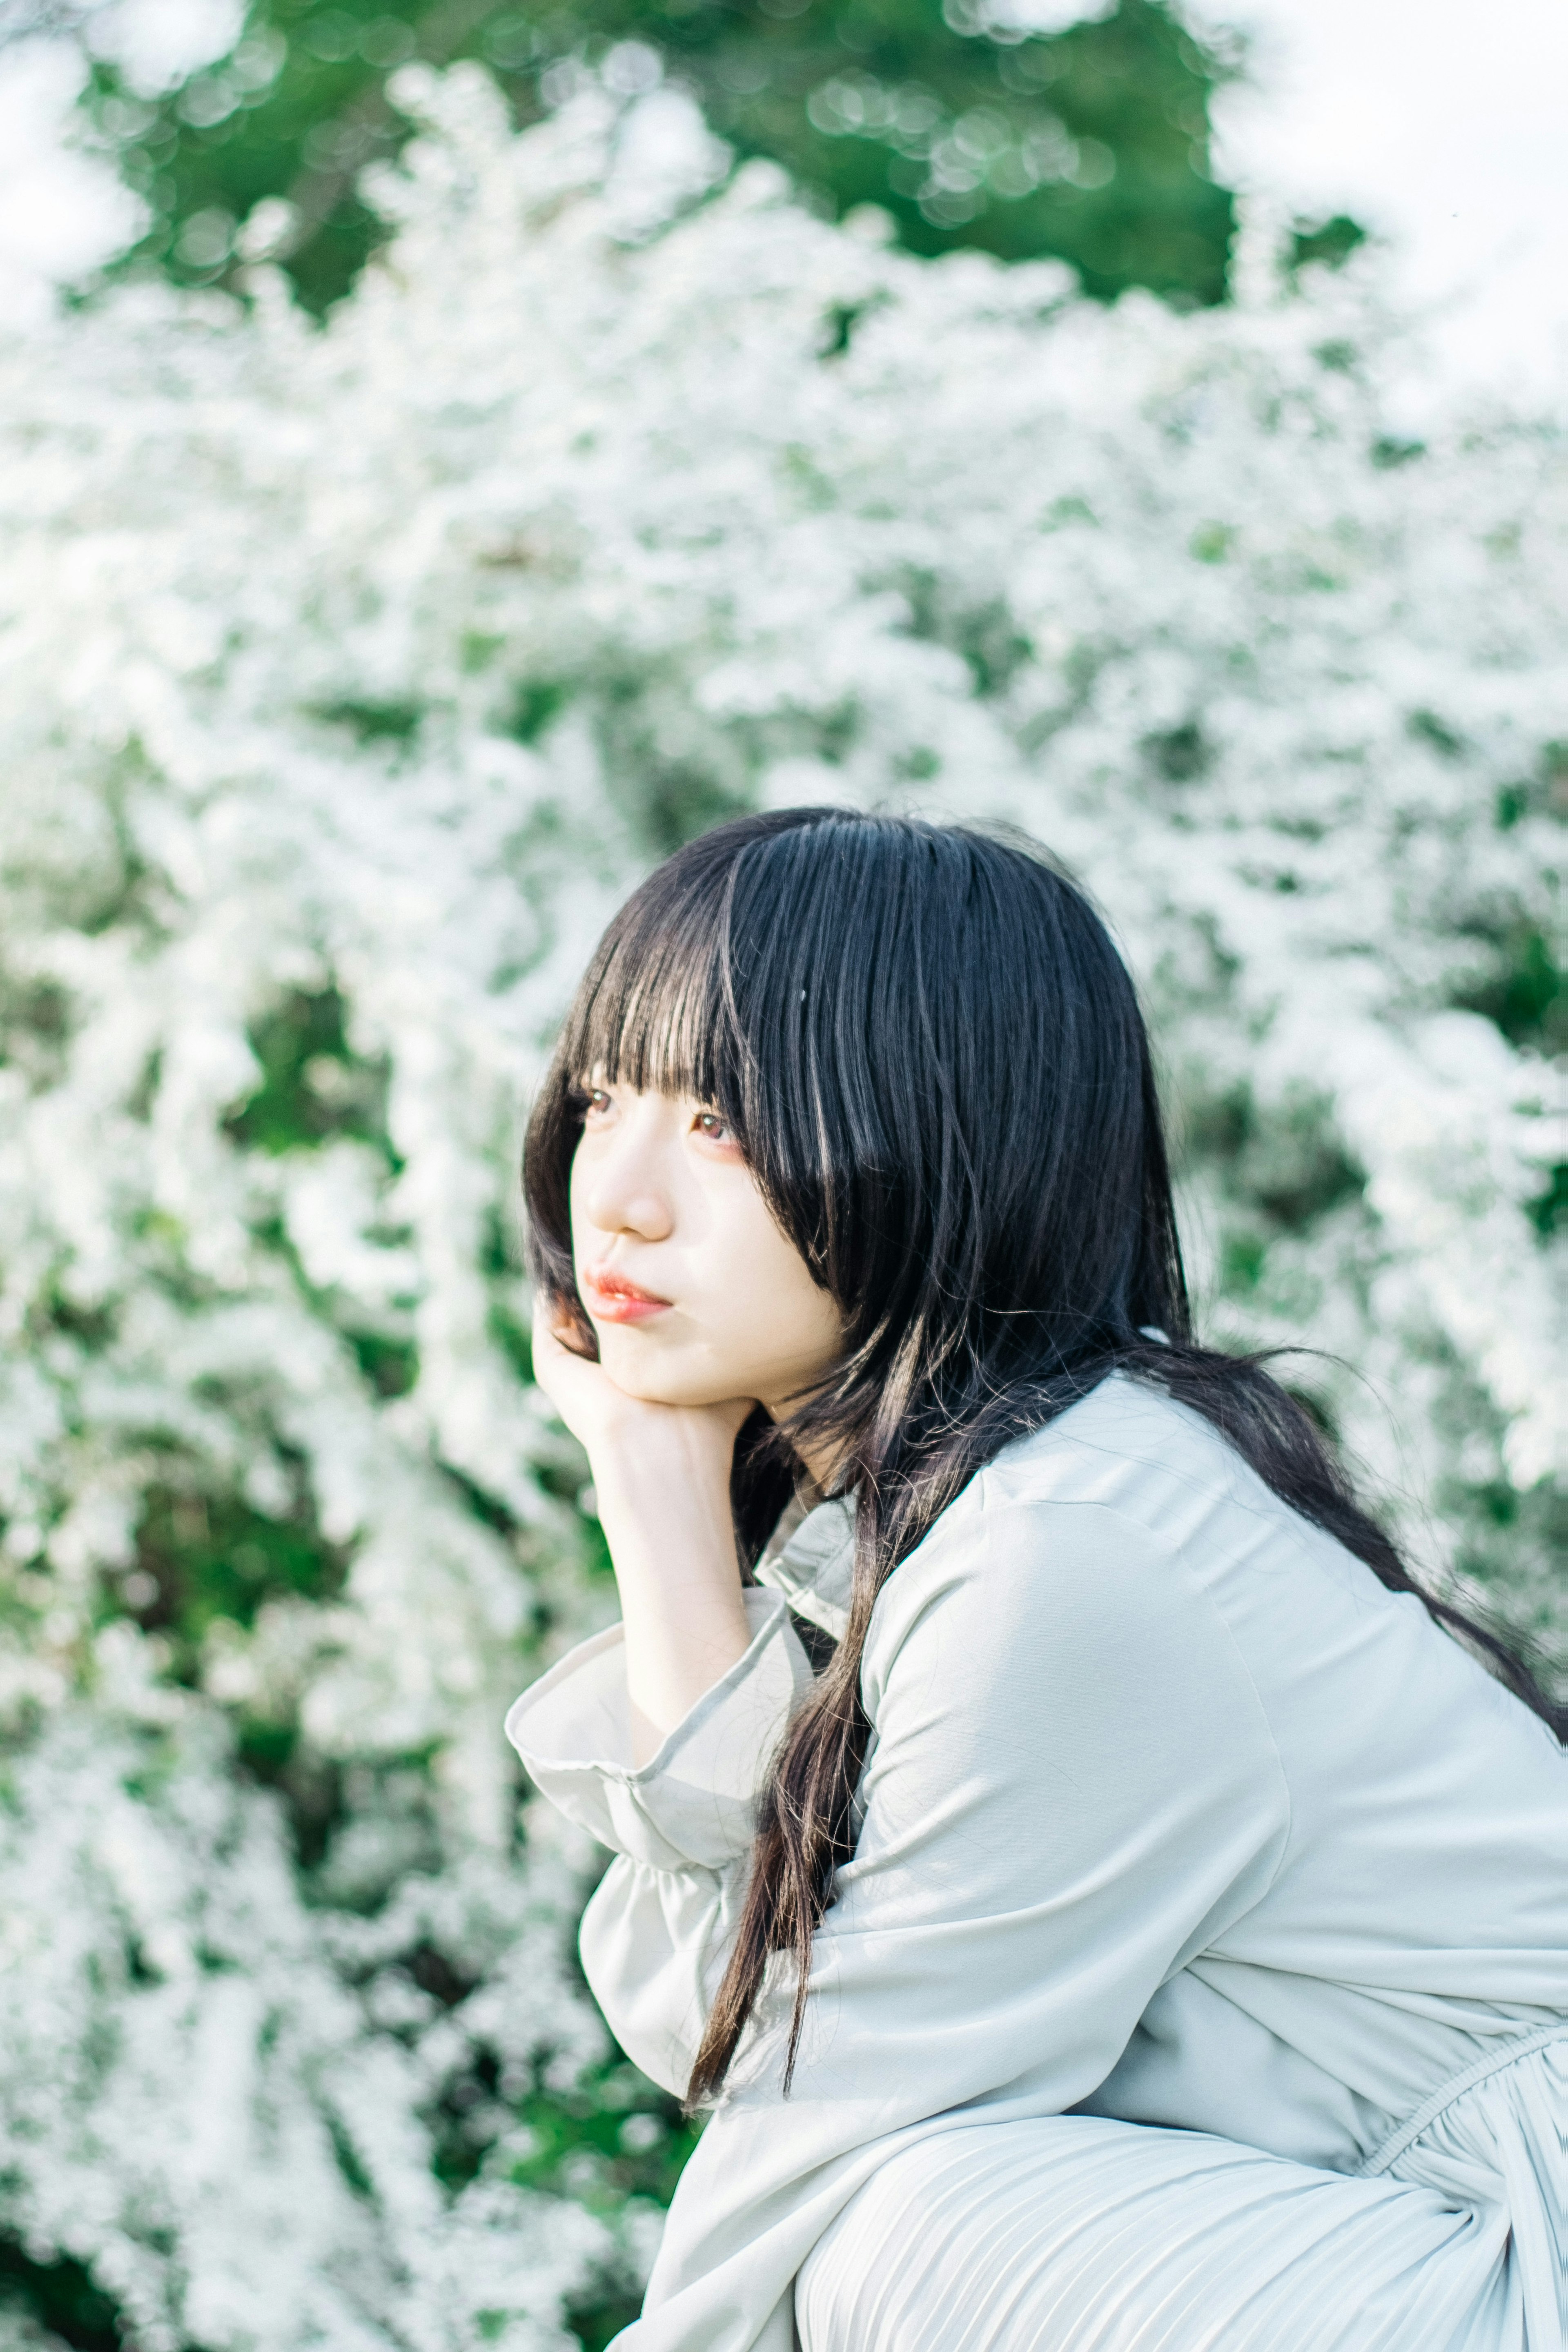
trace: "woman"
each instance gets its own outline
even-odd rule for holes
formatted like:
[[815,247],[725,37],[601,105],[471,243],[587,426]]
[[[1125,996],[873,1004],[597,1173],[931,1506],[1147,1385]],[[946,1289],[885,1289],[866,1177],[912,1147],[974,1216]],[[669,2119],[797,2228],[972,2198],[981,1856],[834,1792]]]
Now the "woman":
[[1193,1342],[1147,1044],[1130,982],[1100,921],[1074,887],[1025,846],[910,822],[805,810],[726,824],[670,859],[611,924],[573,1008],[527,1143],[540,1381],[587,1451],[624,1614],[524,1694],[508,1731],[544,1794],[617,1853],[582,1927],[586,1974],[621,2042],[648,2074],[713,2111],[679,2187],[631,2352],[1561,2352],[1568,2332],[1568,1780],[1548,1701],[1493,1637],[1419,1594],[1302,1412],[1259,1367]]

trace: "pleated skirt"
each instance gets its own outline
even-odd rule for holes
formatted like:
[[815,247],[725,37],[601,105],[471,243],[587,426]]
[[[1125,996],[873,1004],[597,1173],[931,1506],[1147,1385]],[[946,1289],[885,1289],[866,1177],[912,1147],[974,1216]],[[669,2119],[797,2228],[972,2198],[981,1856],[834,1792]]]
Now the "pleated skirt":
[[824,2234],[796,2280],[795,2313],[803,2352],[1563,2352],[1567,2346],[1568,2044],[1531,2053],[1449,2103],[1371,2177],[1319,2170],[1212,2136],[1068,2116],[940,2128],[890,2158]]

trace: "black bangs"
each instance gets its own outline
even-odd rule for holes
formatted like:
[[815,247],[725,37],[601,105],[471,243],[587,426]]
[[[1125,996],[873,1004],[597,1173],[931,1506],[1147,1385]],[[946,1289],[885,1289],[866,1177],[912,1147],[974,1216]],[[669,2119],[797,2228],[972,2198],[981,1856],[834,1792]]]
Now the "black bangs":
[[603,1080],[711,1102],[735,1118],[742,1050],[736,1034],[729,969],[726,887],[717,906],[712,892],[633,898],[600,945],[563,1029],[558,1051],[563,1075],[576,1087]]
[[831,818],[831,812],[795,812],[740,821],[688,845],[647,879],[609,926],[578,991],[559,1040],[552,1076],[575,1092],[595,1078],[695,1098],[719,1108],[752,1152],[760,1144],[764,1185],[780,1152],[766,1148],[762,1130],[777,1106],[772,1049],[788,1041],[799,1051],[799,1023],[789,1021],[787,1008],[807,1000],[811,945],[797,908],[785,908],[776,864],[791,835]]

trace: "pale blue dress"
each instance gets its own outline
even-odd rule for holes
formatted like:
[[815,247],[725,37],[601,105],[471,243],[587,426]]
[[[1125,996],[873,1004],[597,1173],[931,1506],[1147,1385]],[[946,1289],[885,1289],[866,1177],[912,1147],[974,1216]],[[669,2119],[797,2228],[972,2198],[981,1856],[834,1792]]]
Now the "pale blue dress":
[[[1007,1449],[966,1488],[879,1594],[862,1667],[873,1742],[861,1785],[858,1845],[816,1938],[808,2021],[792,2095],[779,2090],[790,1972],[776,1965],[730,2085],[679,2184],[642,2317],[616,2340],[625,2352],[1565,2352],[1568,2313],[1568,1769],[1552,1735],[1423,1612],[1277,1499],[1200,1418],[1119,1375],[1044,1431]],[[811,1671],[784,1606],[837,1632],[847,1593],[849,1513],[828,1504],[776,1540],[750,1596],[752,1645],[643,1767],[631,1766],[618,1628],[582,1644],[516,1703],[508,1730],[541,1790],[616,1853],[582,1927],[587,1977],[624,2046],[655,2080],[682,2090],[743,1889],[755,1793]]]

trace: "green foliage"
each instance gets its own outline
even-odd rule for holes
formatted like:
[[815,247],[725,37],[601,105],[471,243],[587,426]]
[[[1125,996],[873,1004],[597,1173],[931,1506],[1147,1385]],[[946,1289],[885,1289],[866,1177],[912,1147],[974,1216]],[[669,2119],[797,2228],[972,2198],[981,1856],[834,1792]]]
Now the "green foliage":
[[569,688],[561,682],[553,680],[531,680],[519,686],[510,723],[505,730],[521,744],[531,745],[541,737],[569,697]]
[[416,733],[424,712],[421,704],[409,700],[374,702],[349,698],[324,705],[316,714],[328,723],[348,726],[358,743],[383,741],[406,743]]
[[1366,231],[1350,215],[1339,212],[1314,222],[1299,222],[1287,247],[1287,264],[1292,272],[1311,265],[1340,268],[1366,240]]
[[[1365,1176],[1347,1158],[1324,1102],[1300,1096],[1266,1118],[1260,1115],[1249,1089],[1239,1086],[1226,1094],[1201,1098],[1183,1107],[1181,1160],[1183,1172],[1205,1165],[1223,1171],[1227,1189],[1259,1214],[1258,1264],[1268,1237],[1303,1233],[1316,1219],[1361,1194]],[[1238,1268],[1247,1256],[1242,1250]]]
[[[49,2330],[55,2338],[79,2352],[122,2352],[127,2339],[120,2314],[80,2263],[68,2257],[47,2263],[36,2262],[14,2238],[0,2238],[0,2336],[12,2341],[7,2323],[23,2314]],[[19,2352],[33,2339],[20,2331],[16,2338]]]
[[1568,1232],[1568,1161],[1558,1161],[1548,1171],[1548,1180],[1541,1193],[1528,1204],[1531,1218],[1542,1240],[1552,1240],[1560,1233]]
[[[1047,37],[1026,37],[990,21],[974,0],[446,0],[389,13],[382,0],[254,0],[234,54],[155,104],[138,100],[111,66],[97,67],[88,102],[98,129],[153,214],[137,258],[187,284],[227,283],[236,272],[236,231],[262,199],[287,199],[296,220],[280,257],[302,301],[319,312],[346,292],[383,231],[355,190],[363,165],[397,153],[409,130],[386,96],[387,75],[406,59],[481,58],[525,122],[569,89],[573,72],[630,42],[658,52],[740,154],[775,157],[834,214],[871,203],[891,214],[902,242],[921,254],[975,246],[1010,260],[1048,255],[1069,260],[1100,299],[1142,284],[1180,303],[1212,303],[1223,298],[1233,200],[1209,178],[1209,99],[1237,58],[1186,32],[1163,0],[1121,0],[1113,16]],[[1361,233],[1338,218],[1298,237],[1300,259],[1341,257]],[[622,47],[619,63],[628,89],[656,64]]]
[[[667,2207],[700,2128],[683,2116],[679,2105],[626,2061],[618,2058],[585,2075],[572,2095],[540,2094],[523,2104],[519,2112],[522,2148],[511,2174],[522,2185],[570,2197],[611,2220],[633,2200]],[[630,2277],[611,2273],[569,2311],[570,2325],[585,2352],[600,2352],[641,2311],[641,2292]]]
[[1454,1533],[1453,1568],[1491,1613],[1494,1628],[1516,1649],[1523,1649],[1547,1686],[1563,1688],[1563,1656],[1561,1619],[1562,1563],[1568,1549],[1568,1501],[1559,1482],[1547,1478],[1524,1490],[1506,1477],[1466,1468],[1480,1436],[1496,1438],[1497,1427],[1489,1400],[1462,1381],[1453,1383],[1442,1412],[1443,1433],[1447,1440],[1447,1466],[1434,1498]]
[[374,1143],[392,1158],[384,1129],[385,1070],[356,1059],[344,1038],[344,1005],[334,989],[296,993],[250,1032],[250,1042],[263,1074],[261,1086],[227,1120],[227,1132],[239,1145],[276,1154],[316,1145],[332,1137],[354,1138]]
[[284,1520],[262,1516],[234,1496],[208,1496],[166,1484],[149,1488],[137,1532],[135,1563],[127,1597],[138,1622],[172,1640],[182,1662],[193,1663],[209,1627],[219,1617],[247,1627],[266,1600],[287,1595],[328,1600],[342,1589],[346,1565],[342,1552],[323,1541],[303,1493],[295,1512]]
[[1485,939],[1491,968],[1485,978],[1458,992],[1456,1003],[1492,1019],[1512,1044],[1558,1055],[1568,1049],[1568,997],[1563,971],[1552,941],[1526,918],[1505,922]]

